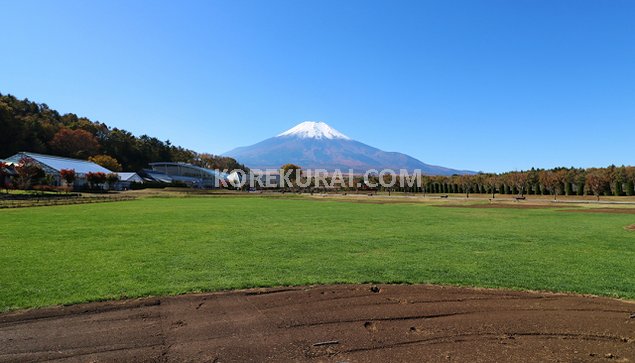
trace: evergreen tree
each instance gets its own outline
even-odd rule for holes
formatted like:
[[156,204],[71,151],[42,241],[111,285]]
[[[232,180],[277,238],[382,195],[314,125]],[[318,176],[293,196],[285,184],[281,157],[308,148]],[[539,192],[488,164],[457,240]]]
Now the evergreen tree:
[[624,195],[623,190],[622,181],[620,180],[616,180],[614,183],[614,187],[613,192],[614,196],[620,196]]

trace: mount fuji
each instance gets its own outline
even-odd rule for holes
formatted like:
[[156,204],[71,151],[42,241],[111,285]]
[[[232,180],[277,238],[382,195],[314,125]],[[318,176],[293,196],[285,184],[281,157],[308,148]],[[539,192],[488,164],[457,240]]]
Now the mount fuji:
[[424,174],[435,175],[474,174],[475,172],[463,170],[458,170],[426,164],[408,155],[396,152],[386,152],[354,140],[322,122],[305,121],[278,135],[250,146],[236,148],[224,154],[235,159],[253,169],[276,169],[287,163],[297,164],[304,169],[325,169],[331,171],[337,169],[344,171],[352,169],[356,172],[363,173],[371,169],[392,169],[397,171],[401,169],[413,170],[420,169]]

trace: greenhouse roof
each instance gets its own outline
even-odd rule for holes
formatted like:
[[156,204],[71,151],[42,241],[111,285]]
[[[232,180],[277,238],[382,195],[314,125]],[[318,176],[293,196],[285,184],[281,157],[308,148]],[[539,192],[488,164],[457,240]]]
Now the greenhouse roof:
[[79,174],[85,174],[91,172],[96,173],[94,172],[112,173],[112,171],[92,162],[85,160],[73,159],[64,157],[26,152],[21,152],[6,159],[11,162],[17,163],[24,157],[28,157],[57,171],[64,169],[72,169]]

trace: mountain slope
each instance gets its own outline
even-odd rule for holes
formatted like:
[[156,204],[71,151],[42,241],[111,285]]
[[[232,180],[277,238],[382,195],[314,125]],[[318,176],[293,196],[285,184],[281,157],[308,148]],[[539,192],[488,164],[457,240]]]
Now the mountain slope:
[[259,169],[278,168],[285,163],[294,163],[306,169],[325,169],[329,170],[340,169],[345,172],[350,169],[362,173],[370,169],[391,169],[395,170],[404,169],[410,170],[419,169],[425,174],[434,175],[470,174],[474,172],[453,169],[426,164],[408,155],[396,152],[386,152],[354,140],[334,129],[322,122],[314,122],[306,121],[276,136],[250,146],[236,148],[224,154],[238,160],[253,169]]

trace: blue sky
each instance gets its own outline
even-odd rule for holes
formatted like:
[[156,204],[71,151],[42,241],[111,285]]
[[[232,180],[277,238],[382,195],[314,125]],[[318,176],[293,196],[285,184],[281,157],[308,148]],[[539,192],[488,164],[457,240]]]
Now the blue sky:
[[231,1],[20,1],[3,1],[0,13],[0,92],[45,103],[63,113],[71,112],[140,134],[148,134],[200,152],[220,153],[273,136],[305,120],[321,120],[358,141],[386,150],[404,152],[428,163],[456,168],[499,172],[539,167],[635,164],[633,149],[635,130],[635,7],[634,1]]

